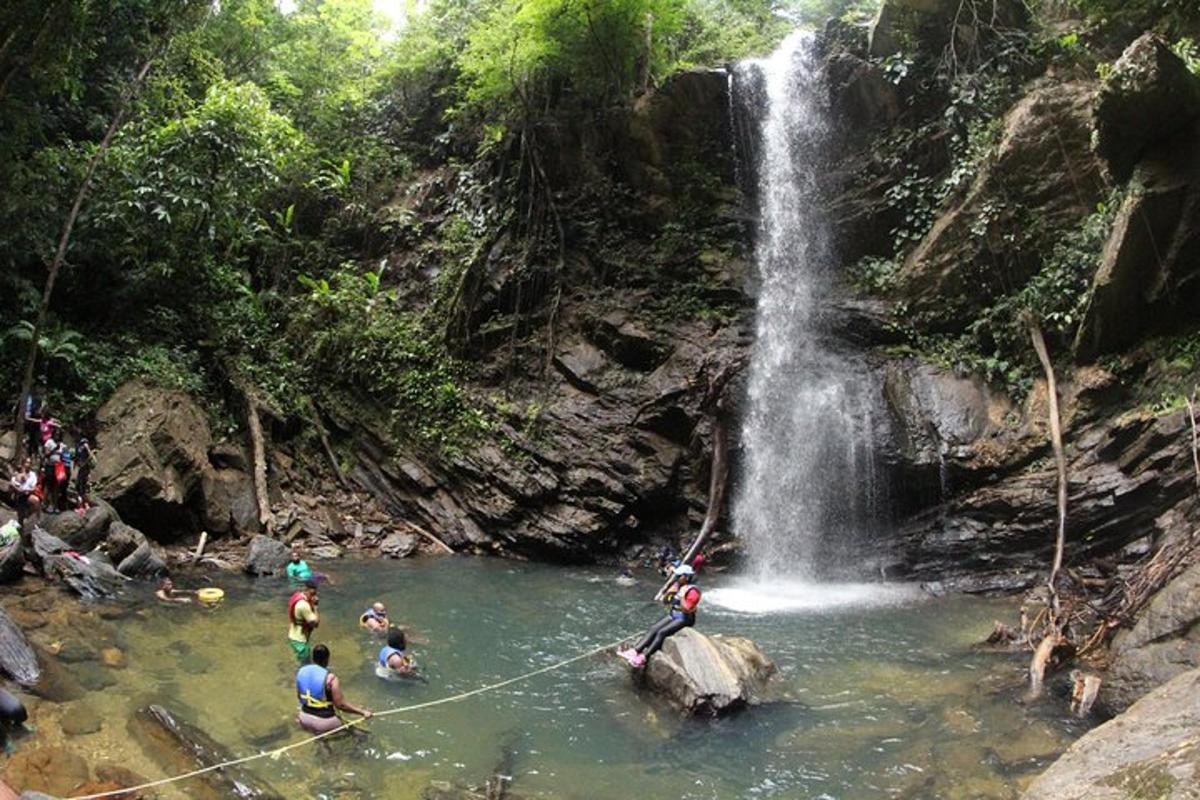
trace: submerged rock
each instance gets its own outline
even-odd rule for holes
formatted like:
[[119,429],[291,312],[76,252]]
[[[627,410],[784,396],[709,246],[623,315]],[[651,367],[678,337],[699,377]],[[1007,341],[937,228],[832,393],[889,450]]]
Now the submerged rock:
[[[133,738],[159,767],[170,774],[181,773],[223,762],[231,757],[228,751],[206,734],[178,720],[162,706],[151,705],[138,711],[129,719],[128,730]],[[240,768],[233,767],[211,772],[188,783],[188,796],[205,800],[231,797],[270,800],[282,800],[281,796]]]
[[688,628],[668,638],[661,651],[650,658],[643,673],[646,686],[665,696],[690,715],[718,716],[758,702],[775,670],[775,666],[754,642],[741,637],[709,636]]
[[1129,710],[1085,735],[1030,785],[1023,796],[1023,800],[1132,800],[1137,797],[1158,800],[1195,800],[1200,782],[1200,670],[1193,670],[1179,676],[1135,703]]
[[86,761],[77,754],[63,747],[43,747],[15,753],[5,766],[3,775],[6,783],[33,792],[44,792],[51,795],[66,796],[88,781],[90,776]]
[[244,571],[252,575],[259,576],[275,575],[283,573],[290,558],[290,549],[283,542],[264,535],[260,534],[253,537],[249,546]]
[[36,654],[24,634],[3,609],[0,609],[0,669],[20,685],[27,687],[35,685],[41,677],[41,671]]

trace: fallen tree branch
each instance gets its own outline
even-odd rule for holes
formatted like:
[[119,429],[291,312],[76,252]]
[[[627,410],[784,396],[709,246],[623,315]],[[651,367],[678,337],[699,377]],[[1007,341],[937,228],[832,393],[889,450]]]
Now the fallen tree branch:
[[[728,481],[727,436],[725,417],[725,389],[745,363],[743,358],[724,366],[710,381],[702,407],[713,417],[712,452],[708,507],[700,530],[690,547],[681,560],[682,564],[690,564],[715,530],[721,515]],[[675,580],[671,575],[655,596],[656,601],[661,599]]]
[[260,525],[267,536],[273,535],[274,519],[271,510],[266,476],[267,470],[264,438],[259,413],[260,408],[264,408],[269,413],[273,413],[269,407],[263,405],[252,385],[236,371],[227,366],[225,370],[233,387],[242,398],[247,428],[251,441],[252,475]]
[[320,413],[311,397],[307,397],[306,404],[310,418],[310,422],[317,431],[324,453],[328,459],[335,476],[340,486],[344,489],[349,489],[349,485],[338,461],[327,431],[321,420]]
[[1057,523],[1054,558],[1048,582],[1051,600],[1052,616],[1051,623],[1058,627],[1060,610],[1056,582],[1062,566],[1065,544],[1065,530],[1067,518],[1067,498],[1068,480],[1059,409],[1056,378],[1040,326],[1030,316],[1027,320],[1032,342],[1046,377],[1047,389],[1049,425],[1057,472]]
[[455,551],[447,544],[444,541],[415,523],[406,520],[405,523],[416,533],[422,537],[438,546],[449,554],[454,555]]
[[1186,402],[1190,420],[1191,432],[1193,462],[1196,482],[1198,490],[1200,490],[1200,433],[1198,433],[1195,406],[1193,399],[1195,392],[1194,388],[1193,395],[1186,398]]

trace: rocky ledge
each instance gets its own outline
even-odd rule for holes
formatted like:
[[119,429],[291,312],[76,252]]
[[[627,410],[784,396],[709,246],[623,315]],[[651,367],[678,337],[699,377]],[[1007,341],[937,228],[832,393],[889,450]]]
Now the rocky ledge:
[[1193,670],[1177,677],[1137,702],[1125,713],[1085,735],[1029,786],[1022,800],[1133,800],[1138,797],[1159,800],[1196,800],[1200,795],[1200,703],[1200,670]]

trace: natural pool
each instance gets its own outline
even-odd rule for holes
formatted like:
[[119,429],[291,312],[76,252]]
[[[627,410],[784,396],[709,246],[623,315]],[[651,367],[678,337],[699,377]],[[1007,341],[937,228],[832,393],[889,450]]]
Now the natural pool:
[[[512,777],[512,796],[552,798],[1008,798],[1082,731],[1056,700],[1022,706],[1024,658],[975,651],[994,619],[1013,616],[1010,602],[960,597],[934,599],[898,593],[882,606],[791,604],[787,612],[743,612],[735,581],[708,575],[703,584],[732,608],[707,602],[698,627],[752,637],[776,662],[791,698],[720,721],[681,720],[671,709],[633,689],[627,669],[614,657],[599,657],[466,701],[370,722],[367,738],[305,748],[249,768],[285,797],[416,798],[434,780],[479,785],[498,768]],[[335,669],[350,699],[378,710],[439,698],[550,664],[646,627],[659,613],[646,602],[658,580],[646,572],[635,586],[617,586],[610,570],[561,568],[483,559],[447,558],[410,561],[345,561],[326,565],[334,581],[321,592],[322,625],[313,639],[330,645]],[[111,685],[39,713],[40,733],[17,745],[30,748],[42,737],[61,737],[53,722],[85,704],[105,720],[101,730],[63,740],[88,759],[117,761],[151,779],[164,775],[127,734],[125,721],[135,708],[158,701],[239,755],[300,738],[294,726],[293,663],[285,643],[287,584],[221,575],[227,601],[216,610],[152,605],[148,588],[137,598],[145,608],[111,625],[129,665],[104,672]],[[379,645],[357,626],[357,615],[374,599],[384,599],[394,620],[407,626],[428,682],[385,683],[372,674]],[[105,669],[95,664],[71,663],[67,669]],[[187,797],[187,785],[162,797]]]

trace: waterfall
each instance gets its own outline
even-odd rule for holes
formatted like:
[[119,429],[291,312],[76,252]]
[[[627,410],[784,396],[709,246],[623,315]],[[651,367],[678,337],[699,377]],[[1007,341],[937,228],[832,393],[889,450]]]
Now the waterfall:
[[831,123],[821,58],[814,34],[796,31],[768,58],[738,64],[733,82],[738,113],[749,120],[753,143],[741,152],[760,214],[754,250],[759,283],[756,324],[741,437],[742,456],[734,494],[733,527],[747,545],[751,573],[758,578],[786,576],[806,582],[839,573],[877,525],[880,504],[875,427],[882,418],[879,389],[864,363],[830,334],[824,307],[834,289],[837,260],[822,186],[837,133]]

